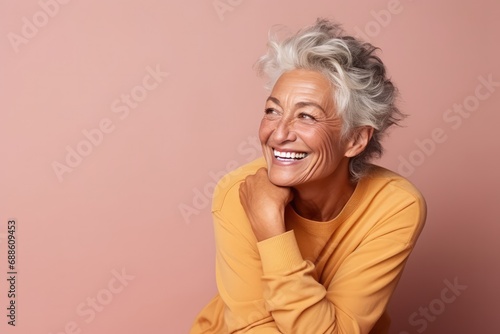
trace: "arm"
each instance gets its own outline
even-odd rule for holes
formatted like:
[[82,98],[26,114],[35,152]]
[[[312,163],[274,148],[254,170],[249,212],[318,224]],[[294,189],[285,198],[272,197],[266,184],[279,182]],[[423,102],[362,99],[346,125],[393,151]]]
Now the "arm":
[[261,242],[258,245],[262,259],[265,285],[264,296],[269,309],[280,331],[284,333],[315,333],[368,333],[383,313],[395,288],[406,260],[412,248],[412,244],[404,242],[410,240],[415,231],[410,226],[406,229],[387,233],[387,227],[405,219],[419,219],[417,205],[412,205],[382,224],[386,227],[372,233],[358,248],[347,257],[339,267],[329,285],[325,287],[314,279],[314,265],[309,261],[303,261],[292,231]]
[[234,206],[231,200],[228,204],[231,210],[226,216],[223,211],[213,211],[216,248],[216,280],[219,293],[226,306],[224,318],[229,333],[247,333],[272,334],[281,333],[277,328],[273,319],[265,304],[263,297],[263,287],[261,279],[263,274],[256,241],[249,224],[241,214],[242,209]]
[[404,207],[394,214],[378,223],[358,246],[339,266],[330,284],[326,288],[315,279],[315,266],[309,261],[304,261],[299,251],[293,230],[260,241],[256,238],[250,222],[235,193],[238,187],[234,186],[225,196],[224,205],[217,205],[213,211],[214,215],[217,250],[217,282],[220,294],[226,305],[225,319],[230,333],[350,333],[368,333],[383,312],[391,295],[421,227],[425,214],[423,203],[415,202]]

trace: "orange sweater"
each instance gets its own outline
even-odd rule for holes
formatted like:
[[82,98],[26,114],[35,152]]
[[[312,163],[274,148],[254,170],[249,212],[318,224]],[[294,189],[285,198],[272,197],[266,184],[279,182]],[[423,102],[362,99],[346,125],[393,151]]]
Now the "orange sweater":
[[216,242],[216,280],[219,293],[199,314],[191,330],[190,334],[263,333],[309,334],[336,333],[356,334],[361,333],[387,333],[390,321],[385,311],[388,302],[396,286],[406,261],[423,227],[426,215],[425,201],[417,189],[402,177],[381,167],[373,166],[369,174],[359,181],[353,194],[339,215],[331,221],[325,222],[312,221],[299,216],[289,205],[285,212],[286,233],[257,242],[239,199],[239,186],[246,176],[266,166],[264,159],[260,158],[230,173],[220,180],[215,192],[212,209]]

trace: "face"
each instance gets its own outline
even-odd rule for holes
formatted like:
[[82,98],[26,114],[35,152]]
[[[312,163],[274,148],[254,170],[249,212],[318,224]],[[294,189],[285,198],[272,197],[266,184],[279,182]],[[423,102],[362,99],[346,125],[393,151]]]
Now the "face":
[[259,135],[268,168],[268,174],[270,181],[276,185],[294,187],[314,182],[322,182],[335,177],[339,165],[348,161],[346,154],[348,148],[346,141],[341,141],[340,136],[342,121],[337,115],[333,100],[333,89],[328,81],[321,73],[307,70],[293,70],[283,74],[275,84],[270,95],[265,104],[265,113],[260,126]]

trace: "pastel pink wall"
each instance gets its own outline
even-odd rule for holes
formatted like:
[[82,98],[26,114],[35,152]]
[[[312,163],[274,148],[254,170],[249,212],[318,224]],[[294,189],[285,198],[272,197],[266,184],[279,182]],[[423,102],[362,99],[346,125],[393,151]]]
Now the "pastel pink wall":
[[[351,32],[363,36],[382,48],[382,56],[402,94],[401,108],[410,115],[404,128],[395,129],[386,140],[386,155],[379,163],[408,176],[425,194],[429,209],[427,223],[390,306],[394,321],[392,333],[496,333],[500,274],[499,216],[498,212],[500,180],[498,176],[500,77],[498,38],[500,7],[497,1],[434,1],[386,0],[352,2],[336,0],[286,1],[234,0],[160,1],[154,0],[132,1],[4,0],[0,2],[0,301],[1,333],[131,333],[187,333],[194,316],[216,292],[214,280],[214,250],[209,195],[214,183],[223,173],[260,155],[255,139],[266,93],[251,67],[264,50],[269,27],[282,23],[294,30],[322,16],[337,19]],[[7,326],[7,220],[17,220],[17,327]]]

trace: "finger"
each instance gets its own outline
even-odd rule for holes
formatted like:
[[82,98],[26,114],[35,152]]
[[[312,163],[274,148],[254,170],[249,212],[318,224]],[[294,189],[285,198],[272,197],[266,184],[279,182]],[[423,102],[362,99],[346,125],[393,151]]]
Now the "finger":
[[239,187],[239,192],[240,198],[245,195],[246,191],[246,183],[244,182],[242,182]]

